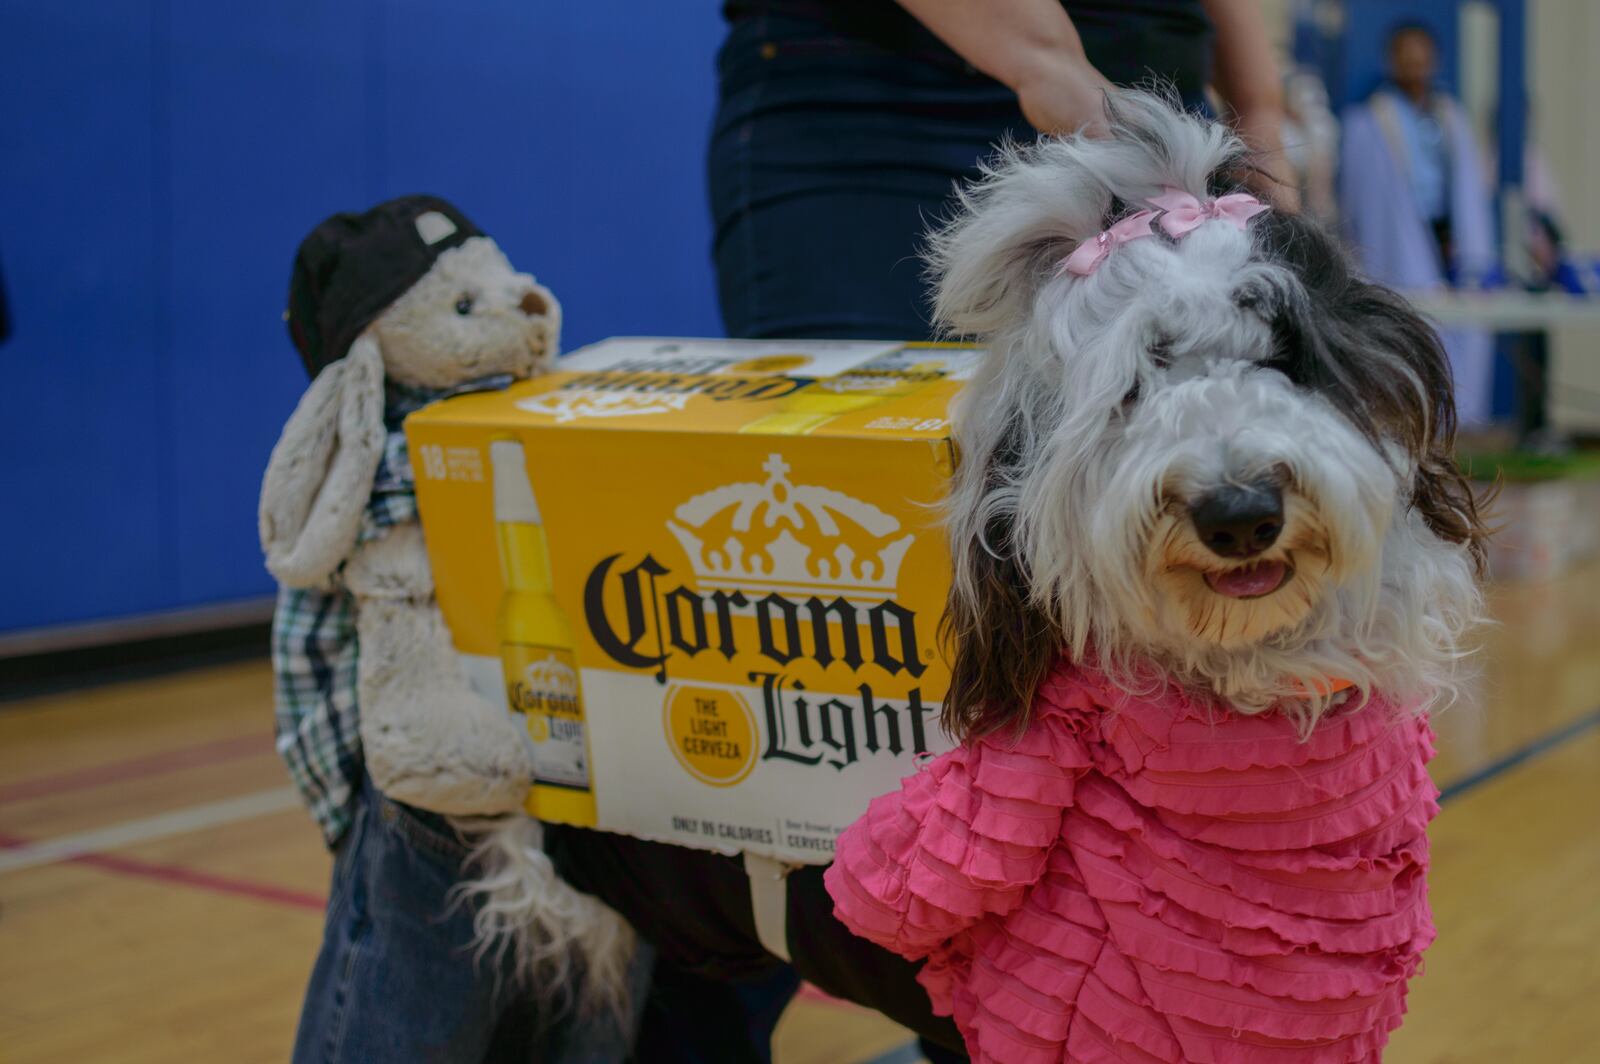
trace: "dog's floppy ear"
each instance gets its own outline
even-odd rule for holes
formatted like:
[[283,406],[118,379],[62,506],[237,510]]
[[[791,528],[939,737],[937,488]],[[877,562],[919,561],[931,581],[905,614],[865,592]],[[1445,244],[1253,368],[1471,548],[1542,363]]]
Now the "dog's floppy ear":
[[301,398],[272,452],[262,484],[258,515],[260,538],[268,569],[281,584],[293,587],[321,587],[348,556],[354,546],[384,445],[384,363],[376,339],[365,333],[352,344],[347,355],[323,370]]
[[524,312],[541,319],[540,324],[543,342],[542,359],[551,364],[561,353],[561,333],[563,322],[562,305],[553,293],[530,276],[529,280],[533,291],[523,299],[522,308]]
[[[958,506],[950,523],[954,572],[940,631],[951,661],[951,681],[941,718],[946,731],[962,740],[1007,730],[1018,734],[1028,723],[1035,692],[1061,653],[1063,638],[1056,620],[1038,604],[1016,546],[1013,514],[1003,485],[1015,476],[1011,466],[1019,459],[1014,430],[1005,437],[981,470],[957,471],[956,493],[968,501]],[[960,512],[976,515],[970,522],[954,515]]]

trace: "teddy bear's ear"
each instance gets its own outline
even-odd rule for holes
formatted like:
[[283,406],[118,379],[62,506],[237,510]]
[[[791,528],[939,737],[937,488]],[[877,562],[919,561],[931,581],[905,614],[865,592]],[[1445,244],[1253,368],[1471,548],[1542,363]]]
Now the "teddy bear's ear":
[[347,355],[323,370],[303,395],[272,452],[263,481],[258,514],[260,538],[268,569],[282,585],[293,587],[323,587],[353,549],[384,446],[384,363],[376,338],[364,333],[352,344]]
[[544,341],[543,359],[553,361],[560,353],[560,339],[562,323],[562,306],[551,291],[536,281],[531,281],[532,290],[523,300],[522,309],[531,316],[542,318]]

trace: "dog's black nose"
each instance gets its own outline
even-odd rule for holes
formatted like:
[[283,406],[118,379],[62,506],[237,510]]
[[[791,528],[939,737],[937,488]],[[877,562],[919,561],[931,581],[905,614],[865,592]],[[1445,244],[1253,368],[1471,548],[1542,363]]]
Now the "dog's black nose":
[[1231,559],[1248,558],[1267,550],[1278,538],[1283,528],[1282,492],[1275,485],[1225,486],[1197,500],[1190,508],[1190,514],[1197,534],[1202,543],[1217,556]]

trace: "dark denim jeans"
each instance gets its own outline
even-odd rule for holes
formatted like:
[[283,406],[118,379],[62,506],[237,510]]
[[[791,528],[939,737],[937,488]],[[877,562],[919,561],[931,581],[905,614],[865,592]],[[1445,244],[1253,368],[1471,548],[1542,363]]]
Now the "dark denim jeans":
[[817,23],[762,15],[734,22],[719,55],[720,101],[707,158],[720,303],[727,335],[744,337],[924,339],[930,331],[924,271],[917,252],[928,223],[946,213],[955,181],[977,176],[977,165],[1003,136],[1032,137],[1014,97],[1005,87],[981,75],[887,52],[876,44],[835,34]]
[[[770,14],[735,19],[718,56],[719,101],[708,152],[708,175],[720,304],[727,335],[738,337],[924,339],[930,335],[929,295],[919,255],[927,229],[951,212],[955,184],[979,177],[979,166],[1006,137],[1024,143],[1035,137],[1011,91],[938,46],[903,52],[835,29],[823,22]],[[1164,75],[1190,108],[1205,109],[1202,87],[1211,37],[1196,3],[1147,0],[1142,4],[1073,11],[1090,58],[1116,82]]]
[[472,912],[466,905],[450,909],[449,892],[462,878],[467,846],[441,818],[383,798],[367,780],[362,789],[360,813],[337,849],[322,946],[307,990],[293,1054],[295,1064],[387,1064],[551,1061],[563,1064],[615,1064],[626,1058],[629,1033],[608,1025],[577,1029],[559,1023],[543,1032],[531,996],[515,984],[509,964],[475,961],[470,951]]

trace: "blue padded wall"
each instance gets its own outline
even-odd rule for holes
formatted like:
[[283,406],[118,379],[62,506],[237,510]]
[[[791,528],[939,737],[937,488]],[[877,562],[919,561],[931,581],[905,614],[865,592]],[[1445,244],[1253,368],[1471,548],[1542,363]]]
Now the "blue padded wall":
[[279,316],[296,243],[323,216],[408,192],[431,191],[453,199],[564,300],[568,348],[615,333],[717,335],[702,162],[713,101],[713,55],[722,30],[713,5],[614,0],[555,5],[514,0],[276,0],[247,6],[187,0],[0,1],[0,249],[15,333],[0,349],[7,382],[0,405],[0,552],[12,564],[0,600],[0,633],[225,601],[271,592],[255,540],[255,497],[267,454],[305,381]]

